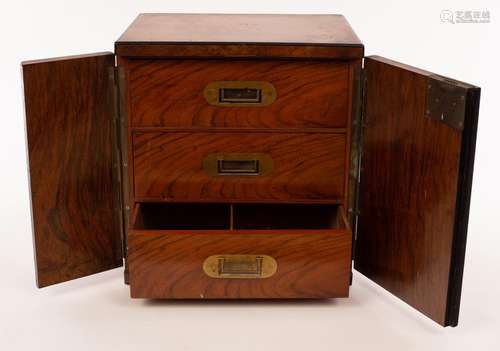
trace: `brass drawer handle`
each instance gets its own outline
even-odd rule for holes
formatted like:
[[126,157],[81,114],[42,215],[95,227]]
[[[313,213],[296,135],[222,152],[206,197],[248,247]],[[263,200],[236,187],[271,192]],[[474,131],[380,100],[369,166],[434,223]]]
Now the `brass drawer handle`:
[[262,102],[262,88],[225,88],[223,87],[219,89],[219,103],[254,103],[258,104]]
[[217,171],[219,175],[229,175],[233,174],[244,175],[258,175],[260,167],[259,168],[260,162],[258,159],[250,160],[230,160],[218,159],[217,162]]
[[208,154],[203,160],[203,169],[205,173],[211,176],[262,176],[270,174],[273,168],[273,161],[270,155],[261,153],[230,153],[226,154]]
[[276,89],[271,83],[262,81],[215,81],[208,84],[205,88],[203,93],[205,98],[209,104],[217,106],[252,106],[257,107],[266,106],[274,102],[277,96]]
[[267,255],[214,255],[208,257],[203,264],[203,270],[209,277],[216,278],[243,279],[258,279],[270,277],[276,273],[277,269],[277,263],[275,259]]

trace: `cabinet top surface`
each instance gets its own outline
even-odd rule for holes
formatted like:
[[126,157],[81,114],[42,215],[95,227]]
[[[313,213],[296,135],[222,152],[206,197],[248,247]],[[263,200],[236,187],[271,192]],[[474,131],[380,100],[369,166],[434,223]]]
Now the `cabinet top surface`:
[[361,42],[354,32],[343,15],[284,15],[260,14],[157,14],[140,14],[118,40],[116,44],[145,43],[183,43],[190,44],[203,43],[290,44],[328,46],[362,46]]

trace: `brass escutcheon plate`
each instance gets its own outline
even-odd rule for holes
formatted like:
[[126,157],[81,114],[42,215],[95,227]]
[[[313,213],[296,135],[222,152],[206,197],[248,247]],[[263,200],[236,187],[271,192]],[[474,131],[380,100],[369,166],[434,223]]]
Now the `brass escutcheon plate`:
[[212,278],[239,279],[259,279],[268,278],[274,275],[277,270],[277,262],[273,257],[266,255],[258,255],[254,254],[242,255],[236,255],[232,254],[222,255],[213,255],[206,258],[203,264],[203,270],[205,274]]
[[269,105],[275,101],[277,97],[277,93],[275,88],[271,83],[263,81],[215,81],[208,84],[203,91],[203,95],[208,103],[215,106],[247,106],[260,107]]

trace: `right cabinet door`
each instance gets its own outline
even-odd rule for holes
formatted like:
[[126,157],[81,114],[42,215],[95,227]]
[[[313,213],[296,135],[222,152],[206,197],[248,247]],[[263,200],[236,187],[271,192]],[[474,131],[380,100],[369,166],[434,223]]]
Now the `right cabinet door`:
[[355,269],[438,323],[444,326],[457,326],[458,320],[473,169],[479,105],[480,88],[440,76],[380,57],[365,57],[365,81],[361,171],[359,189],[359,212],[355,256]]

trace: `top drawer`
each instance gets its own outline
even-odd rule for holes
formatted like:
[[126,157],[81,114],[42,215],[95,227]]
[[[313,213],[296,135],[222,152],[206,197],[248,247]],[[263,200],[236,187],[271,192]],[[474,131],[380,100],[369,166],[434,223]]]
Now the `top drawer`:
[[349,67],[348,63],[317,61],[263,61],[233,60],[229,61],[215,60],[131,60],[127,62],[130,118],[132,127],[193,127],[202,128],[219,127],[242,128],[342,128],[346,126],[349,107]]

